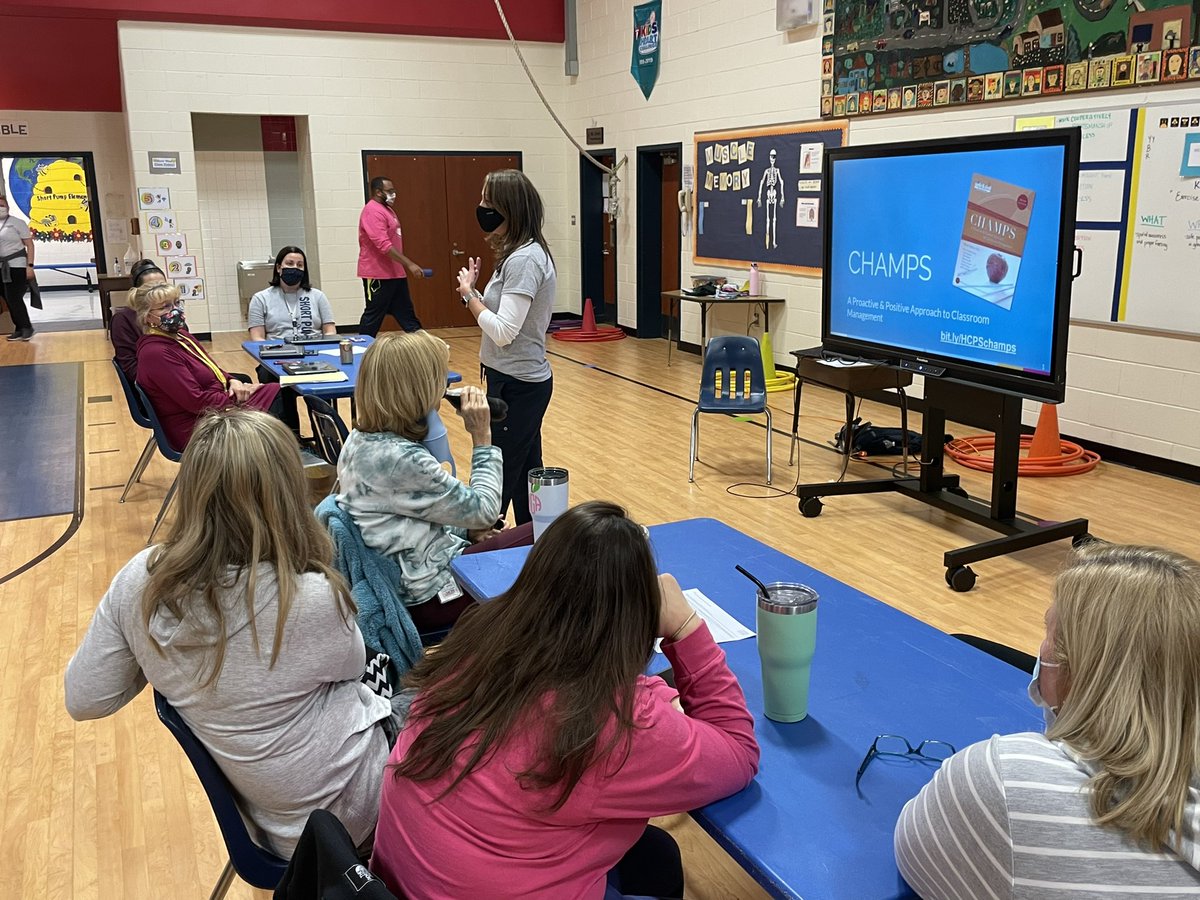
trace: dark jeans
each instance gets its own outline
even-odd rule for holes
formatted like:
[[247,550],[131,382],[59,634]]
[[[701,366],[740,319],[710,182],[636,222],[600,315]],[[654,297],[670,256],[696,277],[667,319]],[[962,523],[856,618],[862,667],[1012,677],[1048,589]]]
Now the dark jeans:
[[407,277],[395,279],[367,279],[367,303],[359,323],[360,333],[376,337],[386,314],[391,313],[405,332],[421,330],[422,326],[415,313],[409,289]]
[[538,382],[522,381],[488,367],[484,367],[487,384],[487,395],[503,399],[508,405],[507,418],[492,429],[492,443],[501,449],[503,460],[503,475],[501,517],[506,516],[511,501],[514,508],[514,520],[519,525],[531,522],[527,499],[528,494],[527,481],[528,472],[543,465],[542,454],[541,425],[553,392],[553,378]]
[[[300,432],[300,423],[297,405],[298,395],[289,388],[285,387],[280,390],[277,400],[279,411],[278,418],[298,436]],[[259,383],[266,384],[279,382],[278,375],[266,367],[259,364],[256,370]]]
[[608,879],[609,885],[628,896],[644,896],[658,898],[682,898],[684,894],[684,875],[679,847],[669,833],[653,825],[647,825],[643,835],[610,872]]
[[[419,632],[425,633],[451,627],[466,609],[474,603],[473,599],[464,593],[461,597],[447,603],[441,603],[436,596],[423,603],[409,607],[409,612]],[[505,529],[495,536],[471,545],[463,550],[463,555],[522,546],[531,546],[533,542],[532,523],[526,525]]]
[[21,259],[15,264],[10,266],[10,273],[11,281],[3,284],[3,290],[4,298],[12,319],[15,331],[30,330],[32,326],[24,299],[27,286],[26,270]]

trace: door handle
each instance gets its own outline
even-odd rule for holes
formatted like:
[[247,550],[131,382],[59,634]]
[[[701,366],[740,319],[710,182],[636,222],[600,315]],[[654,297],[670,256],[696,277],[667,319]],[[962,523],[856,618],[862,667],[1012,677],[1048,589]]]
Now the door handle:
[[460,250],[456,248],[451,250],[452,256],[460,256],[465,255],[465,251]]

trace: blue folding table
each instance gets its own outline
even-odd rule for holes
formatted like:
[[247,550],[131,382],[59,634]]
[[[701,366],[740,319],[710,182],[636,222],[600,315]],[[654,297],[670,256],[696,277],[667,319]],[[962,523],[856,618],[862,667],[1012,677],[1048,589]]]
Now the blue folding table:
[[[1041,715],[1026,699],[1027,675],[714,519],[693,519],[649,528],[660,571],[673,573],[683,588],[697,588],[745,625],[755,628],[755,587],[733,568],[739,563],[765,581],[800,581],[818,590],[818,642],[812,673],[809,716],[801,723],[778,724],[763,717],[762,684],[755,638],[721,645],[748,699],[762,753],[759,775],[744,791],[691,813],[698,823],[774,897],[851,898],[858,900],[913,896],[895,866],[891,836],[901,808],[932,776],[934,768],[920,760],[877,757],[855,790],[855,774],[874,738],[883,732],[906,736],[914,745],[924,739],[945,740],[960,749],[994,734],[1041,730]],[[458,557],[451,567],[468,593],[482,602],[510,588],[530,550],[516,548]],[[666,666],[665,657],[657,656],[650,671]]]

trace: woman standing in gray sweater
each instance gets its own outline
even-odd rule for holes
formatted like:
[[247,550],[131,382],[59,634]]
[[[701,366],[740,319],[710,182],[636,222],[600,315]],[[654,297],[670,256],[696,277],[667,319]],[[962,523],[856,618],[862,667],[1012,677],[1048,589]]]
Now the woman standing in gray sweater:
[[178,513],[165,542],[136,555],[114,578],[65,674],[66,707],[75,720],[99,718],[116,712],[150,684],[172,704],[215,759],[237,793],[257,843],[285,858],[290,856],[311,810],[321,808],[337,815],[358,845],[367,847],[376,822],[383,767],[401,721],[388,702],[361,683],[366,653],[345,582],[330,565],[333,553],[330,540],[307,506],[305,478],[292,436],[280,422],[259,411],[236,409],[207,415],[196,429],[180,464]]

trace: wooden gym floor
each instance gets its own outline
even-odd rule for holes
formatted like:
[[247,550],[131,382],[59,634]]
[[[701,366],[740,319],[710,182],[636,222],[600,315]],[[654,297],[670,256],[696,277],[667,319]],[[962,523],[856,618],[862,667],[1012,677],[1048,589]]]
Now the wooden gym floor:
[[[85,504],[82,524],[65,545],[0,588],[0,896],[30,898],[182,898],[207,896],[224,863],[224,849],[205,798],[180,749],[156,720],[148,690],[113,718],[74,724],[63,709],[62,674],[113,574],[142,546],[175,467],[157,456],[124,505],[116,500],[148,434],[131,423],[109,360],[112,350],[101,331],[39,334],[32,343],[0,344],[0,366],[77,360],[85,365]],[[980,581],[971,593],[955,594],[944,583],[941,556],[946,549],[992,537],[992,533],[900,496],[877,495],[830,499],[819,519],[801,518],[794,498],[746,487],[766,499],[746,499],[725,491],[734,482],[762,482],[764,433],[760,425],[713,416],[702,417],[702,451],[694,485],[687,482],[688,428],[699,376],[699,358],[678,353],[668,369],[665,342],[628,340],[591,345],[550,342],[556,390],[544,428],[545,462],[570,468],[572,502],[605,497],[622,503],[644,524],[702,516],[713,516],[945,631],[969,631],[1035,652],[1053,577],[1069,549],[1062,543],[975,565]],[[1088,476],[1022,481],[1019,509],[1042,520],[1089,517],[1093,534],[1112,541],[1161,544],[1200,558],[1200,534],[1192,521],[1200,503],[1200,486],[1105,463]],[[787,466],[792,393],[770,395],[775,418],[775,488],[837,478],[842,461],[825,443],[841,425],[842,397],[812,386],[806,389],[799,468]],[[754,898],[763,893],[683,815],[669,820],[685,847],[690,896]],[[0,523],[0,579],[36,557],[65,533],[71,516]],[[474,384],[478,332],[463,329],[439,332],[452,345],[452,366]],[[216,337],[217,359],[230,370],[252,369],[236,334]],[[466,471],[469,447],[461,428],[448,418],[454,451]],[[866,403],[861,414],[877,423],[898,424],[895,410]],[[987,496],[987,475],[961,470],[971,496]],[[847,478],[878,477],[880,469],[852,461]],[[229,897],[268,897],[237,882]]]

